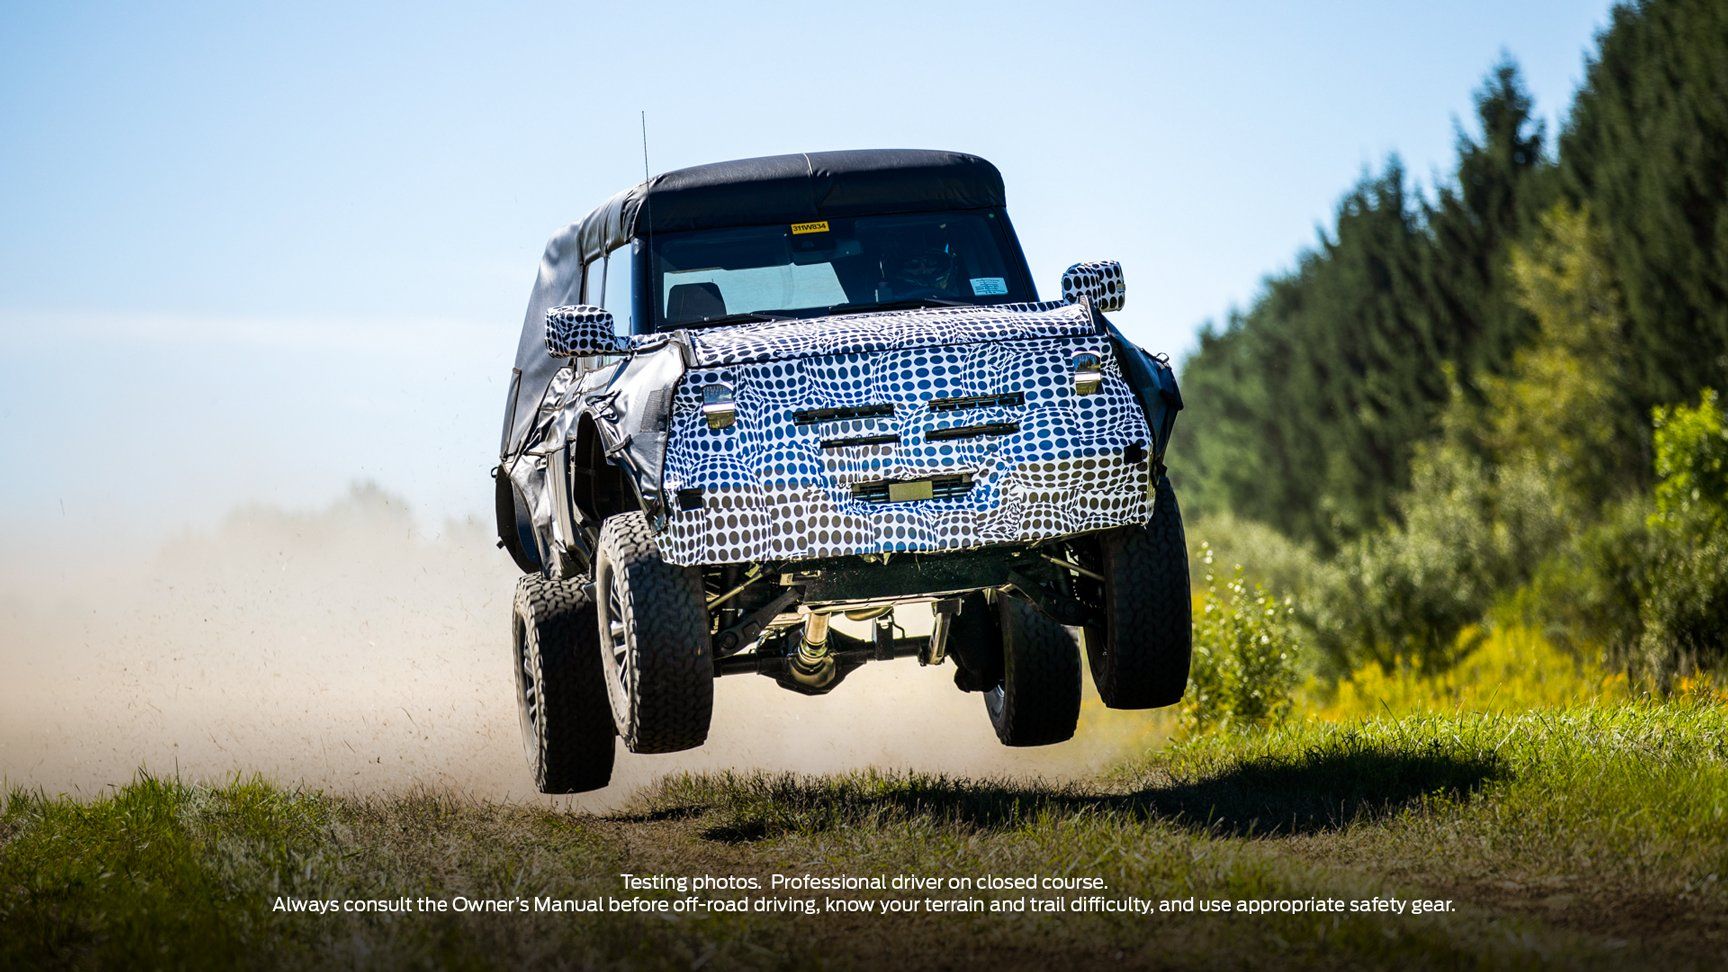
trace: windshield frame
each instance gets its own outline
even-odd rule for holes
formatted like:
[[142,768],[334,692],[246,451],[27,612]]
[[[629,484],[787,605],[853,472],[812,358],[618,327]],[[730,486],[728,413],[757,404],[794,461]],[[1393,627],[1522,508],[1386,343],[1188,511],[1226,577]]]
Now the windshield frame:
[[[993,234],[1008,276],[1008,299],[980,300],[967,306],[986,306],[1038,300],[1037,290],[1015,231],[1005,209],[999,207],[986,209],[962,209],[908,213],[892,212],[871,213],[849,219],[883,216],[972,216],[986,216],[985,223]],[[655,240],[643,238],[642,245],[633,247],[633,270],[640,283],[633,294],[636,309],[634,332],[649,333],[716,326],[707,322],[689,322],[669,324],[662,320],[663,309],[655,296],[663,289],[662,271],[652,266]],[[803,319],[831,315],[829,307],[766,310],[765,316]],[[860,305],[844,310],[842,314],[872,313],[873,307]],[[777,221],[771,223],[740,223],[737,228],[783,225]],[[673,238],[706,233],[713,230],[696,230],[685,233],[662,235]],[[730,315],[725,324],[736,324],[738,315]],[[897,309],[906,302],[889,301]]]

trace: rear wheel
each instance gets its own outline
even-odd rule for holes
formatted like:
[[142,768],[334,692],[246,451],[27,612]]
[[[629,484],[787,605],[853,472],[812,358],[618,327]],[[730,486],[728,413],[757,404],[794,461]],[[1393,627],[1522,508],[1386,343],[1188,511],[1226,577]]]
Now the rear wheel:
[[1167,477],[1159,477],[1152,520],[1144,526],[1122,528],[1105,536],[1100,543],[1104,625],[1085,629],[1084,636],[1093,679],[1104,705],[1117,709],[1144,709],[1168,706],[1180,701],[1186,689],[1192,651],[1191,598],[1184,531],[1176,496]]
[[1069,740],[1075,733],[1081,701],[1081,678],[1078,648],[1067,629],[1039,612],[1032,604],[1017,598],[998,596],[993,606],[978,597],[968,598],[949,638],[967,640],[966,652],[974,676],[988,680],[983,692],[987,713],[1001,743],[1014,747],[1041,746]]
[[537,788],[544,793],[572,793],[599,789],[608,785],[614,764],[615,734],[602,672],[594,605],[577,584],[552,581],[533,573],[518,580],[514,602],[513,647],[518,706],[525,751]]
[[698,747],[705,741],[711,720],[714,685],[708,614],[700,569],[670,565],[662,559],[644,514],[634,511],[609,517],[601,529],[595,571],[595,597],[599,600],[597,626],[603,648],[600,654],[614,725],[631,753],[666,753]]

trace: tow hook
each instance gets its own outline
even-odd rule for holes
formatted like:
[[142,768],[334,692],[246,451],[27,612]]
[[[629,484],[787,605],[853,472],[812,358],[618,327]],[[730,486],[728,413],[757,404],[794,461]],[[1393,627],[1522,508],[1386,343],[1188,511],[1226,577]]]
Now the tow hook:
[[789,664],[790,674],[795,681],[812,689],[826,689],[835,679],[837,669],[834,658],[829,654],[828,639],[830,616],[825,613],[810,612],[806,617],[798,648]]

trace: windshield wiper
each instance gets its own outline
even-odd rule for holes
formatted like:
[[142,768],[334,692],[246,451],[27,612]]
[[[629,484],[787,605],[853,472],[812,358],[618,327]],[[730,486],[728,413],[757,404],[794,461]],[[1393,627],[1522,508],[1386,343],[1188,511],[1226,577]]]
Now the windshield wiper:
[[782,321],[794,319],[786,315],[758,312],[740,312],[694,321],[682,322],[673,326],[678,327],[701,327],[751,322],[763,322]]
[[880,302],[848,302],[827,306],[822,313],[830,314],[866,311],[909,309],[927,307],[940,307],[973,306],[967,302],[933,297],[922,297]]

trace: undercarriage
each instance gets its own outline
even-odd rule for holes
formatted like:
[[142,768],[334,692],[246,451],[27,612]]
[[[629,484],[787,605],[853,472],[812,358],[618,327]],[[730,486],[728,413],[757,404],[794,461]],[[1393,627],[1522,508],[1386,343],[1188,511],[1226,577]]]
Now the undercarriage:
[[[1022,598],[1065,627],[1096,627],[1102,616],[1100,574],[1083,562],[1097,559],[1095,540],[1081,537],[1065,543],[933,554],[875,555],[710,570],[707,575],[715,676],[753,673],[769,676],[791,691],[820,695],[837,687],[849,673],[867,662],[916,657],[921,666],[940,665],[950,656],[954,618],[966,609],[1007,597]],[[909,636],[897,620],[897,611],[929,612],[930,635]],[[954,654],[962,683],[977,684],[966,649]],[[864,637],[838,631],[831,622],[840,618],[869,628]]]

